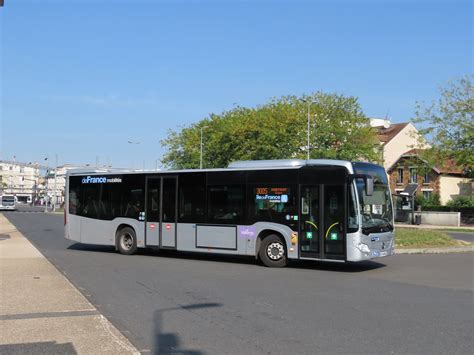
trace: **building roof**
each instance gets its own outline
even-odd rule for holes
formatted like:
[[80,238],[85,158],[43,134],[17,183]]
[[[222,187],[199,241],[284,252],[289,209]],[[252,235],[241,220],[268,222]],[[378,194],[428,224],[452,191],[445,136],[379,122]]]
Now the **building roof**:
[[410,123],[406,122],[403,122],[405,123],[396,123],[392,124],[388,127],[383,126],[375,127],[378,131],[378,137],[379,141],[383,144],[385,144],[389,142],[398,134]]
[[[432,167],[438,174],[445,174],[462,175],[466,174],[462,167],[459,166],[454,159],[443,159],[443,162]],[[417,149],[410,149],[410,150],[402,154],[392,166],[386,170],[390,170],[396,166],[398,162],[401,158],[417,157],[424,162],[428,163],[420,157],[421,150]]]

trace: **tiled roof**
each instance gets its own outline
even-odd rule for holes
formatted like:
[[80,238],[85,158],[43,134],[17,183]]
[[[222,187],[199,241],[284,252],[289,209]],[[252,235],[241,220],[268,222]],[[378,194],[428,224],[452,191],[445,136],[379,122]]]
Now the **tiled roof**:
[[385,144],[392,140],[398,133],[406,127],[409,123],[394,123],[396,124],[391,124],[388,128],[382,127],[384,126],[376,127],[378,131],[378,137],[379,141],[383,144]]
[[[445,159],[441,164],[437,164],[433,167],[438,173],[443,174],[448,174],[463,175],[465,174],[464,170],[460,166],[456,164],[455,160],[451,159]],[[414,149],[412,149],[402,154],[399,159],[405,157],[415,156],[419,156],[419,154],[420,150]]]

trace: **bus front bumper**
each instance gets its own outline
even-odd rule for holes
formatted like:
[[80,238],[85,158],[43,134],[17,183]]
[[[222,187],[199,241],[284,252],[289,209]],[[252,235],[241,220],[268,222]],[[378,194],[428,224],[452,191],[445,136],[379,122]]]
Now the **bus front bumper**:
[[390,256],[395,254],[393,236],[390,232],[390,234],[385,234],[375,235],[356,237],[352,240],[352,243],[348,243],[347,254],[347,261],[360,261],[383,257]]

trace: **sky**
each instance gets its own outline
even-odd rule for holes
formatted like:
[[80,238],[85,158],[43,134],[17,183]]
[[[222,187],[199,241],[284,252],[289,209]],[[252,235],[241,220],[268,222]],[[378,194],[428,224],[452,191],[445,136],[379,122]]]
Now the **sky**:
[[350,1],[346,0],[282,1],[256,0],[252,1],[68,0],[5,0],[5,6],[0,9],[0,159],[45,163],[54,164],[57,155],[59,164],[107,164],[115,167],[152,168],[158,165],[164,151],[160,143],[167,133],[238,105],[253,107],[283,95],[298,95],[319,91],[357,96],[364,112],[369,117],[390,117],[393,123],[407,121],[414,116],[416,101],[429,102],[439,97],[439,88],[446,85],[448,81],[473,72],[473,10],[471,1],[449,0]]

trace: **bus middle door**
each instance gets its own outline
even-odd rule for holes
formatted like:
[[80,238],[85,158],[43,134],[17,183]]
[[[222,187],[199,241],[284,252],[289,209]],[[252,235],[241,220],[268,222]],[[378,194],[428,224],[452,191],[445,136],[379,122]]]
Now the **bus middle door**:
[[160,201],[161,181],[161,177],[146,177],[146,189],[145,222],[145,238],[147,246],[159,246],[160,222]]
[[160,248],[176,249],[177,217],[177,176],[167,176],[162,178],[161,214],[160,225]]

